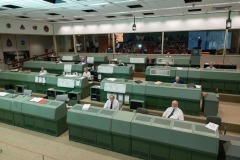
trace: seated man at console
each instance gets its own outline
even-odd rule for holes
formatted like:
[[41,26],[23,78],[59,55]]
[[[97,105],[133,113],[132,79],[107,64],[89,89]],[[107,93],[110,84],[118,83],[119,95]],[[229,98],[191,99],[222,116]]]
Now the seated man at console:
[[119,110],[119,101],[115,99],[115,96],[114,95],[110,95],[109,98],[109,100],[107,100],[104,106],[104,108],[108,109]]
[[61,63],[63,62],[59,59],[61,58],[57,58],[56,63]]
[[80,64],[86,64],[86,59],[83,57],[82,56]]
[[169,64],[169,62],[166,62],[165,65],[165,67],[170,67]]
[[48,72],[43,68],[45,67],[41,67],[40,74],[46,74]]
[[172,83],[177,84],[183,84],[185,82],[181,79],[179,78],[181,77],[177,76],[176,77],[172,82]]
[[214,63],[212,62],[210,62],[208,67],[205,68],[208,69],[217,69],[214,67]]
[[162,117],[174,119],[180,120],[184,120],[184,116],[182,111],[179,107],[178,109],[178,101],[174,100],[172,102],[172,106],[167,108],[165,112],[163,113]]
[[118,62],[118,66],[125,66],[125,64],[121,61],[123,60],[119,60]]
[[87,67],[84,68],[83,76],[88,78],[88,80],[91,80],[91,73],[89,72]]

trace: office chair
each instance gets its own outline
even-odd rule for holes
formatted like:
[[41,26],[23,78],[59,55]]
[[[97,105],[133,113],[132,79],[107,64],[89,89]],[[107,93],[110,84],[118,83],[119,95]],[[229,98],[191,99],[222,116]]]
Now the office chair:
[[24,96],[28,96],[31,97],[32,95],[32,90],[24,89],[23,94]]
[[207,116],[206,120],[206,124],[208,124],[210,122],[214,123],[219,125],[219,127],[222,127],[224,131],[224,136],[226,133],[226,126],[223,125],[222,122],[221,118],[217,116]]
[[122,102],[119,102],[119,110],[122,110],[123,109],[122,104]]
[[13,89],[9,89],[5,92],[12,94],[16,93],[15,92],[15,90]]
[[136,111],[136,113],[138,113],[147,114],[147,110],[144,108],[138,107]]
[[67,94],[62,94],[64,95],[57,95],[56,98],[57,101],[61,101],[66,103],[70,100],[69,99]]

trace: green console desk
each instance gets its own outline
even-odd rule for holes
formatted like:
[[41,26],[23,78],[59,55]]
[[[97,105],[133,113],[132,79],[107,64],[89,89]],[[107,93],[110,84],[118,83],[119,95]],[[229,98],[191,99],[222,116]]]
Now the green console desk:
[[182,57],[177,56],[179,57],[157,57],[155,61],[155,65],[165,66],[168,61],[169,65],[169,66],[182,67],[189,67],[190,65],[190,57],[186,56],[180,56]]
[[195,123],[175,120],[154,116],[118,110],[109,110],[92,106],[86,111],[82,110],[83,105],[76,104],[68,112],[67,117],[67,121],[69,128],[69,136],[70,140],[88,144],[125,154],[145,159],[160,160],[160,159],[185,160],[215,160],[217,159],[219,143],[219,135],[218,131],[213,131],[205,128],[205,124]]
[[86,111],[82,110],[83,105],[77,104],[71,108],[68,112],[67,117],[67,122],[69,126],[69,136],[70,140],[78,141],[84,143],[91,145],[92,145],[111,150],[112,146],[111,135],[111,120],[114,115],[115,115],[116,111],[112,110],[107,110],[102,108],[96,107],[92,107],[92,106]]
[[97,66],[103,64],[107,64],[108,63],[108,59],[107,56],[94,55],[92,56],[88,56],[86,60],[88,65],[88,67],[92,67],[93,65]]
[[80,60],[80,58],[78,54],[74,54],[68,53],[70,54],[61,54],[60,57],[61,61],[66,62],[79,62]]
[[77,64],[66,62],[60,63],[45,61],[26,61],[25,63],[24,61],[23,68],[25,70],[30,70],[34,72],[39,72],[41,69],[41,67],[44,67],[45,70],[50,73],[61,74],[64,72],[76,72],[81,73],[83,72],[85,67],[87,67],[87,65],[85,64]]
[[28,73],[22,72],[18,72],[0,71],[0,87],[4,87],[6,84],[10,84],[14,86],[18,85],[22,85],[27,89],[29,89],[36,93],[40,93],[45,94],[49,88],[53,88],[57,90],[60,90],[68,92],[72,91],[76,92],[80,92],[78,93],[81,94],[81,99],[86,97],[90,95],[90,87],[92,84],[88,82],[87,78],[85,77],[80,77],[75,75],[71,75],[59,76],[55,74],[50,74],[48,73],[43,75],[35,72]]
[[118,78],[133,79],[133,71],[132,66],[121,66],[105,64],[101,64],[100,66],[99,64],[97,71],[98,75],[98,79],[102,79],[101,80],[105,78]]
[[100,101],[105,103],[108,98],[109,94],[114,94],[119,101],[123,101],[123,104],[128,104],[131,99],[141,100],[145,101],[146,108],[151,109],[156,109],[164,111],[167,107],[171,106],[171,102],[176,99],[179,103],[179,107],[183,110],[184,114],[199,115],[200,113],[201,89],[195,88],[189,88],[184,84],[176,84],[168,83],[154,84],[154,82],[142,81],[144,82],[138,83],[137,81],[122,79],[117,79],[114,81],[109,80],[106,78],[101,81],[100,88],[100,96],[101,94]]
[[219,141],[219,135],[218,131],[213,131],[206,128],[204,124],[190,122],[184,121],[173,120],[164,118],[141,114],[137,113],[131,123],[131,131],[130,135],[132,138],[132,155],[138,157],[145,159],[153,159],[157,160],[160,159],[183,160],[217,160]]
[[240,94],[240,72],[239,70],[217,69],[211,70],[213,69],[202,69],[204,68],[199,69],[193,68],[171,67],[165,67],[153,66],[155,67],[148,66],[145,73],[146,75],[146,80],[149,81],[156,81],[169,82],[174,79],[174,77],[178,76],[182,78],[183,79],[185,83],[193,83],[197,84],[202,85],[203,91],[207,91],[218,92],[236,94]]
[[0,121],[6,123],[25,128],[33,130],[52,135],[57,136],[58,136],[63,133],[67,130],[66,119],[67,111],[65,103],[59,101],[51,100],[47,100],[43,103],[32,102],[30,101],[32,98],[27,96],[19,95],[8,94],[0,97]]
[[143,56],[139,57],[126,55],[127,56],[123,55],[125,56],[121,55],[123,56],[119,56],[118,55],[117,60],[121,60],[122,62],[126,64],[130,64],[134,66],[133,69],[134,70],[140,72],[145,72],[145,68],[147,67],[147,56]]

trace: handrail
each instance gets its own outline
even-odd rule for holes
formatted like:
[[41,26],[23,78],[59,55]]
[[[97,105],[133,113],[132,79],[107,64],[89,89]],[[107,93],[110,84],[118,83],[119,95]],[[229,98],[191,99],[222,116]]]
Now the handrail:
[[42,55],[37,55],[33,57],[25,59],[18,61],[6,64],[9,65],[13,65],[27,61],[38,58],[39,57],[45,56],[51,54],[56,53],[54,52],[47,52],[49,53],[40,54]]

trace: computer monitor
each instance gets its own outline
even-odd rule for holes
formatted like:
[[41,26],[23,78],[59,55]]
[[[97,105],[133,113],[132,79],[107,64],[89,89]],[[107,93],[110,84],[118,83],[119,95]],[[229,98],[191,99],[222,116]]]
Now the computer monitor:
[[143,108],[144,107],[142,102],[132,101],[130,103],[130,109],[135,110],[138,108]]
[[23,87],[21,86],[16,86],[16,92],[19,93],[23,93]]

